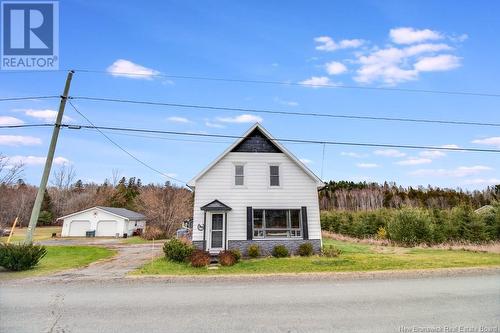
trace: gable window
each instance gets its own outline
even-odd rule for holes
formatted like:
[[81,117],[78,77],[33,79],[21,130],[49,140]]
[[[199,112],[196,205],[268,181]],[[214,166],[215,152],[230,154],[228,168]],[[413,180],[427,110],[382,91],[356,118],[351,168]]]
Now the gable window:
[[235,185],[238,186],[243,186],[244,184],[244,166],[242,165],[235,165]]
[[302,237],[302,224],[300,210],[298,209],[253,209],[253,234],[254,238],[297,238]]
[[280,182],[279,167],[278,165],[271,165],[270,168],[270,186],[280,186]]

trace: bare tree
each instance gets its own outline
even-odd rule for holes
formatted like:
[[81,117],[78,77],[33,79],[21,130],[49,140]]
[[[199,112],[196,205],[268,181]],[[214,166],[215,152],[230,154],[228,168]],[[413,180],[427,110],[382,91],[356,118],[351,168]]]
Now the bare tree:
[[24,163],[20,162],[12,163],[8,157],[0,153],[0,184],[7,185],[11,185],[15,183],[22,175],[24,171]]
[[121,171],[119,169],[115,168],[113,168],[112,171],[112,177],[111,179],[113,187],[117,187],[116,186],[121,177]]
[[65,163],[60,166],[58,170],[55,170],[52,177],[51,184],[60,190],[68,190],[76,177],[76,173],[73,165],[69,165]]

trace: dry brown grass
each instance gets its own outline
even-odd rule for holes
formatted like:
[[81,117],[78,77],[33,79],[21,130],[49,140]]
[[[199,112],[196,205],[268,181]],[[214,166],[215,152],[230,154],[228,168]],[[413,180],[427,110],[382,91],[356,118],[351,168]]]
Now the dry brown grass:
[[[402,253],[406,251],[406,249],[398,246],[389,240],[383,240],[372,238],[368,238],[360,239],[326,231],[322,231],[322,236],[325,238],[355,243],[374,245],[374,251],[381,253]],[[463,242],[451,242],[433,245],[430,246],[425,244],[418,245],[414,248],[436,249],[457,250],[463,250],[477,252],[500,253],[500,242],[496,241],[497,242],[490,242],[482,244],[478,244]]]

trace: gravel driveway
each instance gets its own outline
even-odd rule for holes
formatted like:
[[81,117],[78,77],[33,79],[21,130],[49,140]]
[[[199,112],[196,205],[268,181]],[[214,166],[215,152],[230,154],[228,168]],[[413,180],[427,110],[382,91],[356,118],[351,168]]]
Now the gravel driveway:
[[51,275],[29,278],[30,280],[41,281],[63,281],[86,280],[99,280],[120,279],[125,277],[129,272],[134,270],[157,257],[162,255],[162,249],[163,243],[159,242],[154,244],[120,244],[118,239],[110,239],[96,240],[92,242],[78,239],[61,239],[42,242],[45,245],[97,245],[116,250],[117,254],[111,258],[95,262],[87,266],[60,272]]

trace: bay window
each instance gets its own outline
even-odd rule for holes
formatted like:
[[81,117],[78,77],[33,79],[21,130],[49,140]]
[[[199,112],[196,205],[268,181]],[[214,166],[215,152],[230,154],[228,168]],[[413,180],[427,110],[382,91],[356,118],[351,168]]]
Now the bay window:
[[295,238],[302,237],[302,225],[300,209],[253,209],[253,234],[254,238]]

